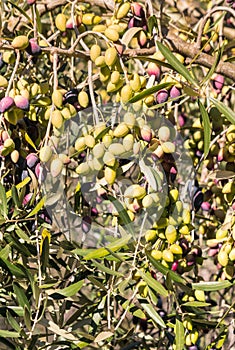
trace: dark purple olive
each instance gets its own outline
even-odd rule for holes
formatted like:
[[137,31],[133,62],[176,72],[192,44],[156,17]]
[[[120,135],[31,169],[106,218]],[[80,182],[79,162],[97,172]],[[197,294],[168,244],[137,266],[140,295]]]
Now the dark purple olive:
[[170,169],[170,178],[172,182],[174,182],[176,178],[177,174],[177,170],[175,166],[172,166]]
[[0,112],[3,113],[8,110],[12,107],[13,107],[15,103],[14,102],[13,98],[12,98],[8,96],[6,98],[5,96],[2,100],[1,98],[0,105]]
[[78,90],[76,89],[71,89],[71,90],[67,92],[64,96],[64,103],[68,103],[74,105],[72,104],[78,103]]
[[33,56],[36,56],[40,54],[42,50],[40,46],[38,45],[37,40],[36,38],[31,38],[29,41],[29,45],[26,50],[27,50],[28,53]]
[[147,319],[145,318],[141,319],[140,318],[139,325],[140,323],[140,328],[145,332],[146,332],[148,324],[147,321]]
[[168,99],[168,91],[166,90],[161,90],[157,93],[156,98],[156,100],[158,104],[160,104],[166,102]]
[[2,59],[2,54],[0,54],[0,70],[5,64],[5,63]]
[[91,228],[91,224],[92,222],[90,217],[88,216],[84,216],[82,219],[82,230],[84,233],[88,233],[89,232]]
[[194,195],[193,200],[194,209],[197,211],[200,209],[203,202],[203,194],[200,189],[197,189]]

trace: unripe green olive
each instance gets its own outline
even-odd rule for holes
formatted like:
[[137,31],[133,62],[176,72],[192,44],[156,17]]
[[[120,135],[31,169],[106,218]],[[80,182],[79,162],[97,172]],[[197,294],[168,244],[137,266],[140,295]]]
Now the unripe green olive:
[[56,107],[61,108],[63,103],[63,93],[62,95],[61,91],[57,90],[54,90],[52,94],[52,101]]
[[22,50],[26,49],[29,44],[29,42],[28,37],[24,35],[20,35],[20,36],[15,37],[12,42],[12,47],[13,45],[14,49]]
[[53,177],[57,177],[62,171],[63,167],[63,163],[61,159],[60,158],[56,158],[52,160],[50,166],[50,170],[51,174]]
[[158,261],[162,259],[162,254],[163,256],[162,251],[155,249],[151,251],[151,255],[154,259]]
[[204,302],[205,300],[205,292],[202,290],[195,290],[195,291],[194,295],[195,293],[195,298],[199,301],[200,301]]
[[105,62],[107,66],[111,66],[115,64],[117,60],[117,56],[118,57],[116,49],[113,47],[111,47],[107,49],[105,53]]
[[134,141],[134,136],[131,134],[127,134],[123,139],[123,144],[125,151],[129,152],[130,151],[133,149]]
[[80,164],[79,164],[76,169],[76,173],[77,173],[81,175],[86,175],[90,173],[91,171],[91,170],[87,162],[85,162]]
[[93,149],[93,154],[95,158],[99,159],[103,157],[105,152],[105,148],[103,143],[99,143],[95,145]]
[[107,151],[107,153],[106,151],[103,157],[103,161],[105,165],[106,164],[108,166],[112,167],[114,166],[116,161],[115,157],[112,153]]
[[167,262],[172,262],[174,261],[174,257],[172,252],[170,250],[166,249],[164,249],[162,253],[162,259],[166,261]]
[[112,41],[115,42],[119,40],[119,33],[114,29],[107,28],[104,33],[107,38]]
[[132,198],[141,199],[146,195],[146,191],[145,188],[137,184],[134,184],[130,186],[125,190],[124,195],[125,198]]
[[165,126],[162,126],[158,131],[158,136],[160,140],[160,141],[165,142],[169,140],[170,138],[170,131],[169,127]]
[[112,84],[116,84],[120,81],[121,77],[120,73],[118,73],[120,72],[116,70],[112,72],[111,77],[111,82]]
[[169,153],[174,153],[175,151],[175,146],[172,142],[166,141],[168,142],[163,142],[161,145],[163,152],[168,154]]
[[61,30],[59,31],[64,32],[66,30],[66,26],[67,18],[63,13],[59,13],[56,17],[55,22],[55,24],[58,30]]
[[80,137],[76,140],[75,145],[75,150],[79,152],[81,152],[85,149],[86,145],[85,141],[85,137]]
[[128,113],[125,113],[124,117],[124,121],[131,130],[136,124],[136,118],[134,114],[130,112],[126,112]]
[[90,50],[90,57],[93,62],[95,62],[95,61],[97,58],[98,57],[101,55],[101,47],[99,45],[96,44],[92,45],[92,46]]
[[39,154],[39,158],[41,162],[48,162],[52,156],[52,151],[51,147],[46,145],[47,146],[43,146],[40,150]]
[[181,247],[182,246],[178,246],[180,245],[174,243],[174,245],[173,243],[170,247],[170,251],[175,255],[182,255],[183,251]]
[[95,138],[91,135],[86,135],[84,139],[85,143],[87,147],[92,148],[95,146]]
[[104,67],[106,66],[105,57],[103,56],[98,56],[95,60],[95,65],[98,67]]
[[176,241],[177,237],[177,232],[174,226],[172,225],[168,225],[165,230],[165,235],[168,242],[168,243],[172,244]]
[[132,96],[133,92],[131,87],[130,85],[126,85],[122,87],[121,92],[120,94],[122,103],[125,103],[123,104],[127,103]]
[[227,252],[226,252],[222,250],[220,250],[218,254],[218,261],[221,266],[227,266],[229,261],[229,258]]
[[154,241],[157,236],[157,234],[156,230],[147,230],[145,233],[145,238],[146,242]]
[[89,103],[89,98],[88,94],[84,91],[80,91],[82,92],[79,92],[78,97],[78,101],[81,107],[85,108],[88,107]]
[[126,151],[123,145],[117,142],[115,143],[116,142],[112,143],[108,148],[108,151],[112,153],[113,155],[118,156],[126,152]]
[[130,3],[126,2],[122,4],[118,7],[118,9],[116,14],[116,18],[119,19],[121,19],[125,17],[126,17],[126,16],[128,13],[130,9]]
[[136,92],[140,90],[141,86],[140,76],[136,73],[135,72],[132,80],[130,80],[130,85],[133,91]]
[[119,138],[123,137],[127,135],[129,131],[129,129],[126,123],[123,122],[121,123],[114,129],[113,136]]
[[115,183],[116,175],[116,170],[113,169],[107,166],[104,171],[104,175],[105,179],[109,185],[113,185],[114,181]]
[[52,113],[52,117],[51,121],[53,126],[58,129],[60,129],[62,127],[63,123],[63,118],[62,113],[58,110],[54,110]]

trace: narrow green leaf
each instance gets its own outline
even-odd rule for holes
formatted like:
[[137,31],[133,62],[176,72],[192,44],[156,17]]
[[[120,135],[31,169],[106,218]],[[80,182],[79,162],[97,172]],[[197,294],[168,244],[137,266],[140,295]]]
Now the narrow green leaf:
[[235,113],[231,108],[227,106],[222,102],[217,100],[217,99],[211,97],[209,98],[211,101],[215,106],[228,120],[229,121],[233,124],[235,124]]
[[133,97],[127,102],[132,103],[133,103],[138,101],[150,95],[159,91],[159,90],[167,88],[172,86],[175,84],[172,82],[168,82],[160,84],[159,84],[150,88],[146,89]]
[[[27,185],[31,180],[31,178],[30,177],[26,177],[23,181],[16,185],[16,187],[18,190],[21,189]],[[7,199],[11,197],[12,196],[12,192],[10,189],[6,194]]]
[[7,202],[7,198],[4,186],[3,186],[1,182],[0,185],[0,211],[4,218],[7,218],[8,211]]
[[[132,236],[130,234],[116,240],[108,245],[107,246],[108,249],[113,252],[114,252],[125,246],[128,243]],[[97,259],[105,256],[109,254],[109,252],[106,248],[107,247],[102,247],[97,249],[96,250],[89,253],[83,258],[86,260]]]
[[166,297],[168,296],[168,292],[162,285],[162,284],[153,278],[151,276],[149,273],[146,273],[146,274],[140,270],[138,270],[140,274],[143,279],[147,284],[148,286],[164,297]]
[[114,197],[110,195],[108,195],[108,200],[110,200],[112,202],[116,209],[120,218],[125,225],[128,225],[128,229],[133,235],[134,233],[131,220],[126,210],[121,203],[121,202]]
[[31,147],[33,147],[36,152],[37,150],[37,149],[34,143],[30,137],[27,132],[24,132],[24,137],[27,143],[31,145]]
[[19,332],[21,331],[21,327],[20,326],[17,322],[15,318],[15,317],[12,316],[10,311],[8,309],[6,312],[7,319],[12,328],[16,331]]
[[182,304],[181,305],[181,306],[196,307],[204,307],[212,305],[209,303],[197,301],[192,301],[190,302],[186,302]]
[[36,16],[37,30],[40,34],[42,31],[41,17],[37,7],[36,8]]
[[9,3],[19,11],[33,26],[33,23],[31,19],[27,13],[19,6],[16,5],[13,1],[7,0],[8,4]]
[[4,248],[0,250],[0,259],[7,259],[9,255],[10,251],[10,246],[8,243]]
[[123,276],[123,274],[114,270],[111,269],[107,267],[103,264],[96,262],[98,261],[93,260],[92,263],[95,266],[100,270],[110,275],[118,276],[120,276],[118,277]]
[[202,101],[198,100],[199,109],[202,116],[204,131],[204,158],[206,158],[209,152],[211,137],[211,129],[209,116],[204,106],[201,102]]
[[183,350],[184,348],[184,327],[182,322],[177,319],[176,320],[176,329],[175,331],[176,335],[175,339],[176,343],[176,350]]
[[167,68],[172,69],[172,66],[170,64],[156,59],[148,56],[132,56],[131,58],[145,61],[155,63],[160,66],[166,67]]
[[7,338],[19,338],[20,336],[21,335],[17,332],[10,331],[4,330],[0,330],[0,337]]
[[40,261],[41,259],[41,269],[44,274],[48,265],[49,257],[49,239],[47,235],[43,240],[42,245]]
[[141,303],[141,305],[143,308],[154,322],[164,328],[166,328],[166,324],[165,323],[158,313],[157,313],[152,305],[144,303]]
[[62,289],[55,289],[55,292],[60,294],[66,297],[70,297],[76,294],[82,287],[84,283],[84,280],[82,280],[77,282],[73,284],[72,284],[69,286]]
[[224,44],[218,51],[215,56],[215,59],[213,64],[202,81],[201,84],[202,85],[211,78],[215,71],[222,57],[223,52],[224,48]]
[[168,62],[173,68],[175,70],[180,74],[188,81],[192,84],[197,86],[198,84],[195,80],[191,75],[190,73],[186,68],[175,56],[166,46],[159,42],[157,42],[157,45],[160,51],[167,60]]
[[14,292],[18,301],[19,307],[20,305],[23,309],[25,306],[29,309],[27,310],[30,310],[30,307],[29,302],[26,296],[25,291],[17,282],[14,282],[13,285]]
[[167,268],[159,262],[154,259],[148,252],[147,255],[147,256],[152,265],[160,272],[166,276],[168,274],[174,282],[177,282],[182,284],[186,284],[186,283],[185,279],[180,276],[173,271]]
[[209,291],[216,291],[227,288],[232,286],[232,283],[227,280],[224,281],[214,282],[206,282],[192,283],[192,289],[198,290]]
[[46,196],[44,196],[38,203],[32,211],[28,214],[26,218],[32,217],[33,216],[37,214],[43,207],[45,203],[45,200]]
[[18,267],[10,262],[6,259],[2,258],[0,258],[0,262],[2,260],[3,262],[7,267],[13,276],[20,278],[25,277],[25,273]]
[[12,189],[12,198],[16,207],[19,208],[21,207],[21,205],[18,194],[17,190],[15,185],[13,185],[11,191]]

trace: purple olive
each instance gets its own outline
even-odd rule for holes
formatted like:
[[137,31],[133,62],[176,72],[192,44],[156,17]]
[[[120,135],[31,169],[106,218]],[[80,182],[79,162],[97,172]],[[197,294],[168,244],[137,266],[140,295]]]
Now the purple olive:
[[[151,76],[154,75],[157,80],[160,78],[161,71],[160,67],[156,64],[152,62],[150,62],[146,70],[146,71],[150,77]],[[161,91],[163,91],[162,89]]]
[[178,261],[174,261],[176,262],[173,262],[171,269],[173,271],[177,271],[178,265]]
[[35,168],[35,174],[41,184],[45,179],[45,175],[43,170],[44,170],[40,163],[38,163]]
[[138,17],[145,18],[145,13],[143,7],[140,3],[134,2],[136,3],[132,3],[131,8],[132,13],[136,16]]
[[214,77],[213,84],[214,88],[220,91],[222,90],[224,83],[224,78],[223,76],[218,74],[215,78]]
[[29,194],[26,194],[24,198],[22,203],[23,205],[27,205],[30,201],[33,195],[32,193],[27,193]]
[[33,168],[39,160],[39,159],[36,154],[32,153],[30,153],[26,158],[26,162],[28,167],[31,168]]
[[209,211],[211,207],[210,203],[205,201],[205,203],[204,201],[201,205],[202,210],[207,211]]
[[37,40],[36,38],[31,38],[29,41],[29,46],[27,47],[27,51],[30,55],[35,56],[39,55],[40,54],[42,50],[40,46],[38,45]]
[[16,95],[14,98],[15,105],[19,108],[23,110],[29,110],[29,100],[25,97],[20,95]]
[[178,123],[180,127],[183,127],[184,126],[186,122],[186,118],[185,114],[181,113],[178,117]]
[[156,98],[156,100],[158,104],[160,104],[166,102],[168,99],[168,91],[166,90],[161,90],[157,93]]
[[175,86],[173,86],[170,90],[170,98],[176,98],[180,96],[181,94],[181,90]]
[[3,113],[8,110],[12,107],[13,107],[15,103],[14,102],[13,98],[12,98],[8,96],[6,97],[4,97],[0,102],[0,112]]
[[36,0],[27,0],[27,4],[30,5],[34,5],[32,4],[36,3]]

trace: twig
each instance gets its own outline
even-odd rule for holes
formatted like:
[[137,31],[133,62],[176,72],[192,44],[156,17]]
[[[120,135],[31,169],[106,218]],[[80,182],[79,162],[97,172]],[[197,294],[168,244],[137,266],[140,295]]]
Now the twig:
[[16,58],[15,65],[10,78],[8,84],[7,90],[6,91],[5,96],[8,96],[11,89],[11,87],[13,83],[14,77],[15,79],[15,75],[17,71],[20,61],[20,51],[18,50],[16,50]]
[[198,34],[196,44],[196,48],[199,49],[200,49],[201,45],[201,41],[204,27],[205,27],[207,20],[211,17],[213,13],[220,11],[225,11],[230,12],[235,18],[235,10],[234,10],[231,8],[224,6],[219,6],[210,10],[204,17],[200,23],[198,31]]

